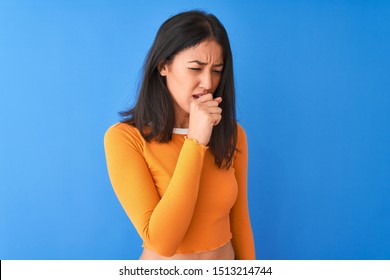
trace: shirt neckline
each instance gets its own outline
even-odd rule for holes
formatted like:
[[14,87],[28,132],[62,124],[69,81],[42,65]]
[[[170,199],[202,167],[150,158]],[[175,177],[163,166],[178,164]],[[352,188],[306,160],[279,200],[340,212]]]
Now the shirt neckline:
[[188,134],[188,128],[173,128],[173,133],[176,134],[182,134],[180,135]]

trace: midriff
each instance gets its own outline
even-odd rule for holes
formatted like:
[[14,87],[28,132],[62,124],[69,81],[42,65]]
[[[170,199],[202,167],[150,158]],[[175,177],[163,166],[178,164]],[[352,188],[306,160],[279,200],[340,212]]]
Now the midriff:
[[144,249],[139,259],[142,260],[234,260],[235,256],[233,247],[230,241],[222,247],[217,248],[217,249],[199,253],[183,254],[176,254],[171,257],[165,257],[158,254],[154,252],[149,249],[145,248]]

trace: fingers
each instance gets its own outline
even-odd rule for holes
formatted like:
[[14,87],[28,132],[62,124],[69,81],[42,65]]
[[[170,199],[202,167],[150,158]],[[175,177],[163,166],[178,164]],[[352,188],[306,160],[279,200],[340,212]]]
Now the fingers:
[[202,95],[197,99],[195,100],[202,103],[203,102],[213,100],[213,95],[211,93],[207,93],[207,94]]
[[215,114],[220,114],[222,113],[222,109],[219,107],[214,106],[212,107],[206,107],[205,109],[208,113]]
[[206,103],[210,101],[214,101],[217,102],[217,107],[222,101],[222,97],[219,97],[213,98],[213,95],[210,93],[206,94],[205,94],[196,99],[195,102],[200,103]]
[[203,95],[197,99],[192,102],[195,104],[201,104],[207,107],[218,107],[221,102],[222,102],[222,98],[221,97],[213,98],[212,94],[207,94]]
[[214,100],[218,102],[218,106],[222,101],[222,97],[218,97],[214,99]]
[[217,126],[220,122],[222,118],[222,116],[223,115],[219,114],[215,116],[215,120],[214,121],[213,126]]
[[189,137],[196,140],[203,145],[207,145],[210,139],[213,127],[217,125],[221,122],[222,116],[222,110],[219,106],[222,101],[222,97],[213,98],[212,94],[206,94],[195,99],[191,102],[190,109],[189,131],[188,136]]
[[215,115],[220,116],[222,112],[222,110],[218,105],[220,104],[216,101],[210,100],[212,101],[207,101],[202,103],[198,103],[192,104],[191,108],[192,106],[193,108],[192,113],[200,112],[204,112],[202,113],[210,116],[208,118],[213,119],[212,122],[213,124],[214,122]]
[[215,126],[218,125],[221,120],[222,116],[221,117],[222,110],[219,106],[219,105],[222,101],[222,97],[213,98],[212,94],[205,94],[196,100],[196,104],[195,106],[199,108],[197,109],[203,110],[209,115],[208,120],[209,118],[209,123]]
[[211,125],[215,126],[219,124],[222,118],[221,112],[222,114],[222,109],[218,107],[208,107],[210,108],[205,108],[205,112],[207,112],[208,117],[208,121]]

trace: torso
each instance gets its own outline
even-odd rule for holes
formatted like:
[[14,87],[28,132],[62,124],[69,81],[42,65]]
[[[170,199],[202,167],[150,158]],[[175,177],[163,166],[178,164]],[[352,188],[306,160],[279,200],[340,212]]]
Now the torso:
[[146,248],[145,247],[139,259],[142,260],[234,260],[235,258],[233,247],[230,241],[228,243],[221,247],[217,249],[205,252],[200,253],[188,254],[177,254],[170,257],[165,257],[158,254]]

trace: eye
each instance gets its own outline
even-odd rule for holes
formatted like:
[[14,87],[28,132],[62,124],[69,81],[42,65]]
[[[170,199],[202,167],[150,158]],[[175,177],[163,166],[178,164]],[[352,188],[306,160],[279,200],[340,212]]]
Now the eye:
[[199,71],[202,69],[200,68],[193,68],[189,67],[188,69],[195,71]]
[[218,74],[222,74],[223,70],[213,70],[213,72]]

